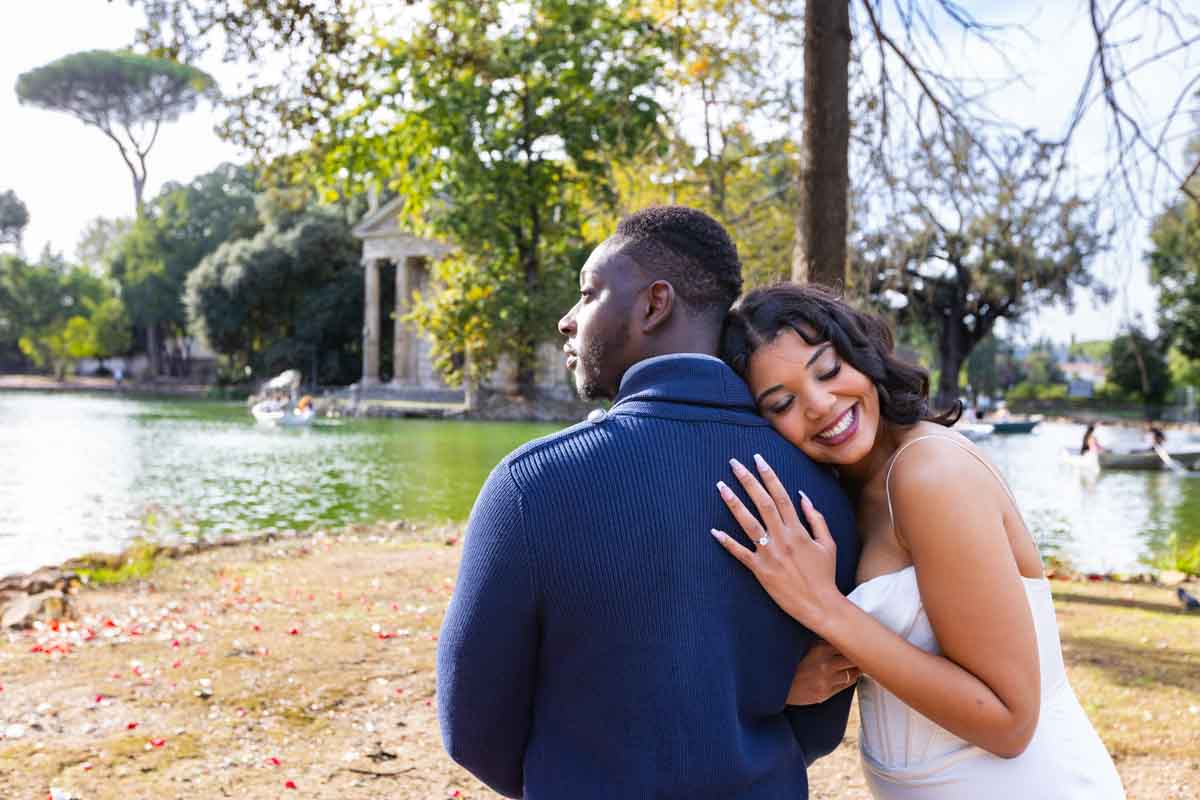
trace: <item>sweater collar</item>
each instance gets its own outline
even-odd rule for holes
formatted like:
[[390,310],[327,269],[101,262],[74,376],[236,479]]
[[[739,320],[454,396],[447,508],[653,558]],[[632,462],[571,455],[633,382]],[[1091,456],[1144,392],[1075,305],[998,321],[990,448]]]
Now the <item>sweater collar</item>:
[[659,401],[736,408],[755,412],[756,408],[748,387],[724,362],[710,355],[695,353],[676,353],[648,358],[633,365],[623,376],[618,394],[613,403],[613,411],[624,403],[636,401]]

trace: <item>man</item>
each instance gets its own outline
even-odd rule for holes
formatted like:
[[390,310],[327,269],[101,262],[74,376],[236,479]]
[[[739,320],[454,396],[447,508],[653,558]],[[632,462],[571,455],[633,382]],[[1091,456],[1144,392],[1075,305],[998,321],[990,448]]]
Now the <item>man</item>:
[[594,410],[585,422],[514,451],[494,470],[479,495],[470,519],[457,586],[443,625],[438,652],[438,699],[443,738],[452,757],[501,794],[533,800],[664,798],[806,798],[806,764],[833,749],[843,736],[852,692],[845,691],[819,706],[785,706],[796,665],[814,638],[777,608],[751,575],[713,541],[709,529],[738,530],[714,485],[729,478],[731,456],[747,463],[760,452],[790,488],[804,490],[825,514],[839,545],[838,582],[843,591],[851,589],[858,546],[850,507],[830,473],[810,462],[757,416],[747,386],[716,356],[724,316],[741,290],[741,269],[734,244],[718,223],[694,209],[648,208],[622,220],[615,234],[592,253],[580,273],[580,300],[558,324],[578,390],[586,398],[615,398],[610,411]]

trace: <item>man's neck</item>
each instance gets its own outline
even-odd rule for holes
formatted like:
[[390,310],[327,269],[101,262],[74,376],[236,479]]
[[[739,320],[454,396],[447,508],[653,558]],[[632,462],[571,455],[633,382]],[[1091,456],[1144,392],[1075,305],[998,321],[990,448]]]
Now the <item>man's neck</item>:
[[706,328],[702,330],[696,327],[679,328],[668,332],[656,339],[648,342],[642,359],[671,354],[699,354],[718,357],[719,347],[719,330],[711,330]]

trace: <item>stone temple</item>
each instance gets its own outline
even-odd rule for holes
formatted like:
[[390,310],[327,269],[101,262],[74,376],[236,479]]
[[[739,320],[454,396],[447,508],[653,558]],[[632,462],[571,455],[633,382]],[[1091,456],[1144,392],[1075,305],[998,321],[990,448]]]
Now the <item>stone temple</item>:
[[[516,392],[516,369],[513,363],[504,363],[478,387],[448,387],[434,367],[431,356],[431,342],[404,319],[412,306],[415,291],[425,296],[437,291],[431,268],[436,261],[452,252],[453,248],[445,243],[413,235],[401,228],[399,218],[402,197],[368,211],[352,232],[361,240],[364,281],[363,369],[361,381],[353,387],[355,395],[362,401],[429,403],[475,407],[481,402],[492,408],[493,416],[508,416],[496,407]],[[539,349],[536,377],[538,399],[540,405],[564,406],[548,414],[553,418],[575,418],[578,412],[572,383],[563,361],[561,337],[552,329]],[[383,380],[381,352],[388,338],[391,345],[391,375]],[[384,277],[394,271],[394,289],[383,285]],[[546,416],[526,411],[513,416]]]

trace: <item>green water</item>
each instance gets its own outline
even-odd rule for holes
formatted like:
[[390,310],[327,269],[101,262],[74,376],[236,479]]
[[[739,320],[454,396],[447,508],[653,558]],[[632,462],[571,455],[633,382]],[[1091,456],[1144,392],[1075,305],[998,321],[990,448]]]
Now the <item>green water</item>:
[[117,549],[143,533],[209,536],[268,528],[300,528],[384,519],[463,520],[489,471],[506,453],[528,440],[558,429],[553,425],[417,420],[323,421],[309,429],[277,429],[255,425],[244,405],[205,402],[138,400],[102,396],[0,392],[0,575],[57,562],[86,551]]
[[[93,550],[117,550],[140,535],[211,536],[270,528],[304,528],[385,519],[464,520],[487,473],[505,454],[526,441],[558,429],[552,425],[411,420],[322,421],[310,429],[291,430],[257,427],[243,405],[205,402],[140,400],[109,396],[0,392],[0,575],[32,569]],[[1061,449],[1078,443],[1082,427],[1048,424],[1029,436],[993,437],[982,444],[1011,485],[1042,550],[1062,556],[1083,570],[1135,571],[1148,561],[1200,543],[1200,477],[1181,477],[1167,473],[1089,472],[1062,462]],[[1109,428],[1104,431],[1109,447],[1137,446],[1139,432]],[[1171,445],[1183,445],[1186,437],[1174,433]]]

